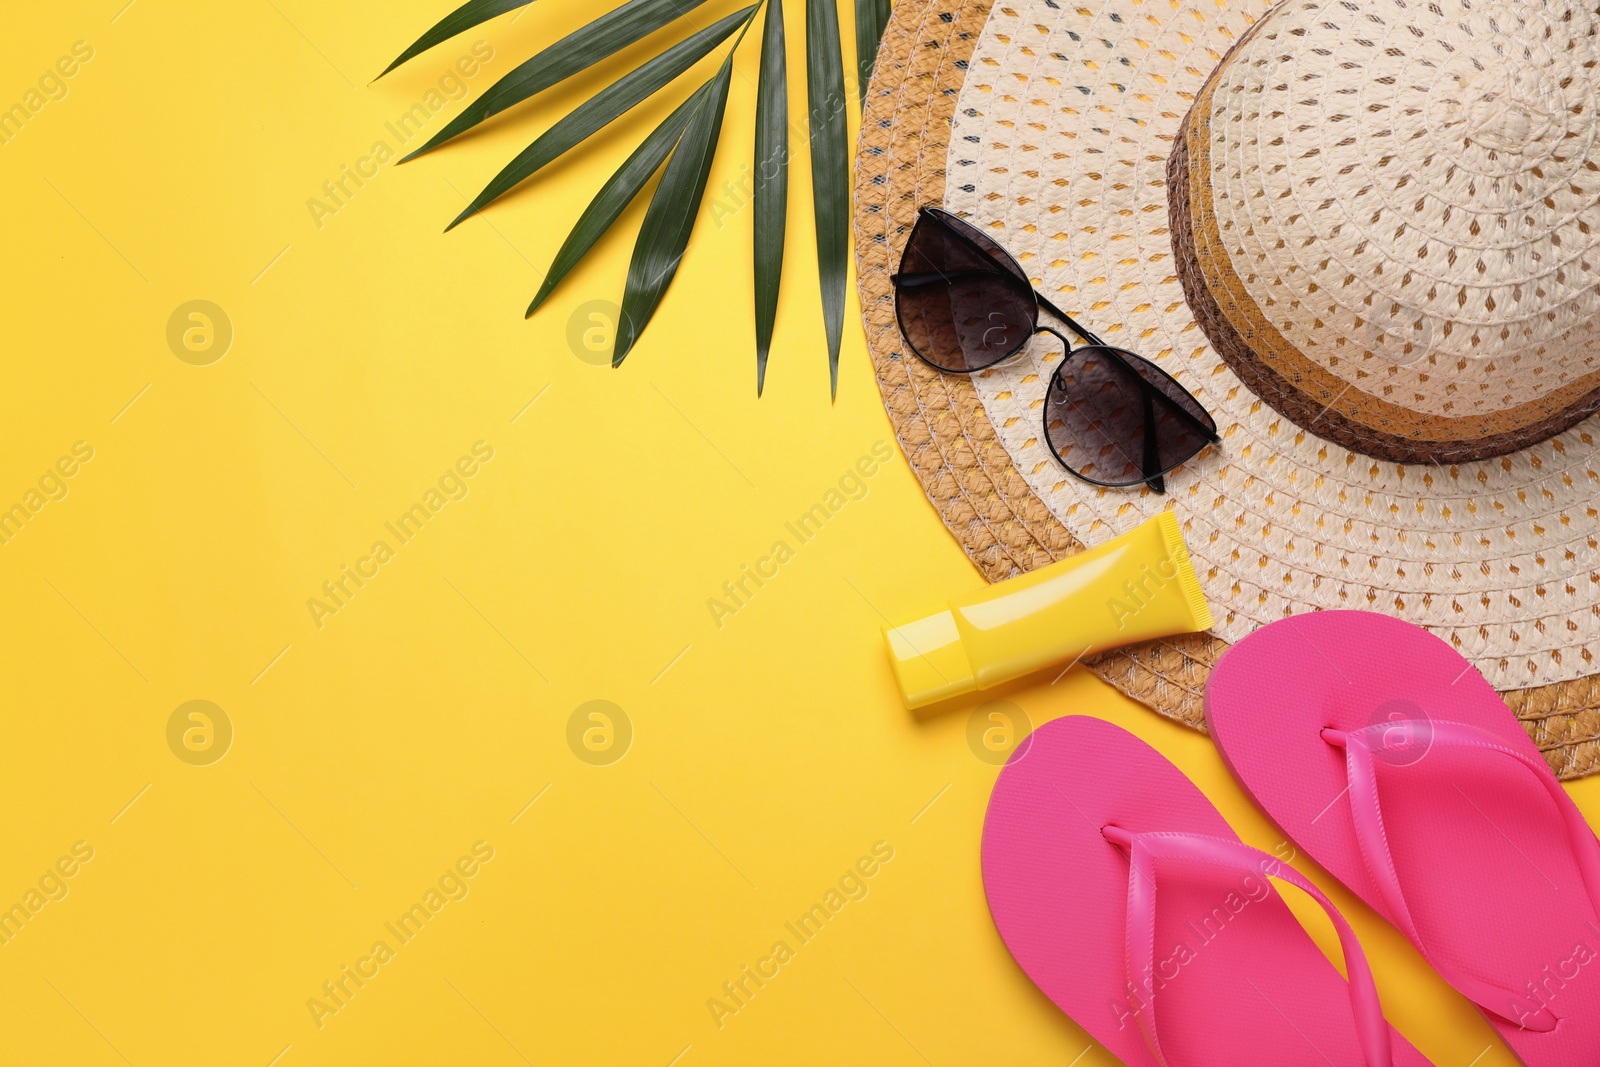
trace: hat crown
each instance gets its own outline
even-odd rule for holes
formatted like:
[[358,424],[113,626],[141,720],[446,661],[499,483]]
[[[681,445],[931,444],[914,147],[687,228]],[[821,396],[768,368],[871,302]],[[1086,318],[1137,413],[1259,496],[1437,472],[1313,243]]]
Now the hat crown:
[[1315,374],[1333,393],[1347,388],[1361,420],[1405,439],[1466,441],[1498,435],[1500,452],[1555,433],[1554,417],[1600,392],[1600,157],[1596,105],[1600,98],[1600,45],[1595,12],[1505,0],[1299,0],[1272,8],[1213,73],[1188,122],[1207,165],[1192,170],[1224,261],[1196,263],[1209,289],[1233,292],[1269,329],[1242,329],[1256,355],[1291,381]]
[[1584,70],[1588,57],[1571,19],[1553,23],[1533,21],[1514,5],[1506,5],[1512,16],[1507,26],[1494,14],[1468,8],[1458,18],[1442,20],[1443,35],[1435,38],[1435,46],[1447,54],[1430,94],[1440,103],[1441,127],[1464,145],[1488,151],[1518,151],[1537,142],[1561,123],[1561,114],[1583,115],[1585,110],[1572,111],[1574,92],[1590,81]]
[[1459,127],[1462,150],[1477,148],[1492,163],[1497,154],[1548,156],[1554,147],[1553,141],[1562,134],[1562,112],[1553,105],[1549,71],[1499,67],[1456,72],[1437,95],[1441,128]]

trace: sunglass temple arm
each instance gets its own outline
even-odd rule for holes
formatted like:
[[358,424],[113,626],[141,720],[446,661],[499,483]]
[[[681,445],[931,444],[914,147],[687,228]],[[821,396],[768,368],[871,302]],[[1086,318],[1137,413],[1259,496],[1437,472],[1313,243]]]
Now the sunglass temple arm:
[[1165,482],[1160,470],[1159,448],[1156,431],[1151,389],[1143,386],[1141,392],[1145,427],[1142,463],[1143,472],[1146,476],[1145,483],[1153,491],[1159,494],[1165,494]]

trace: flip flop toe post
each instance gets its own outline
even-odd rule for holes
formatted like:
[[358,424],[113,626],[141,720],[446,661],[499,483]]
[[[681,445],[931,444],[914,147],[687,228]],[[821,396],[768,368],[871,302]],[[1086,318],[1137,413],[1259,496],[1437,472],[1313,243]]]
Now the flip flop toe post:
[[[1304,1062],[1349,1067],[1417,1067],[1428,1062],[1385,1023],[1365,959],[1348,925],[1317,888],[1275,857],[1243,844],[1198,788],[1153,749],[1114,725],[1090,718],[1072,717],[1049,722],[1019,746],[997,781],[986,816],[982,849],[983,878],[992,916],[1005,944],[1029,978],[1061,1009],[1129,1067],[1270,1067]],[[1351,980],[1347,985],[1294,918],[1268,879],[1297,886],[1327,910],[1339,934]]]
[[1448,643],[1411,623],[1368,612],[1328,611],[1276,621],[1233,645],[1212,672],[1206,695],[1208,723],[1223,758],[1246,791],[1295,843],[1401,931],[1445,979],[1474,1003],[1528,1067],[1595,1067],[1600,1056],[1600,844],[1516,718],[1485,679]]

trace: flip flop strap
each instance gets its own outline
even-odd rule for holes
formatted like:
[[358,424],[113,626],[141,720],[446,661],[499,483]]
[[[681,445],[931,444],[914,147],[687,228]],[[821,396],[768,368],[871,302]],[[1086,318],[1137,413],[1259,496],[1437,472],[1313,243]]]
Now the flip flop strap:
[[[1323,730],[1324,740],[1345,750],[1350,810],[1358,847],[1392,921],[1448,981],[1483,1010],[1530,1031],[1547,1032],[1555,1027],[1558,1017],[1546,1006],[1517,993],[1440,966],[1422,940],[1405,899],[1385,829],[1374,758],[1374,739],[1392,729],[1427,738],[1427,744],[1508,756],[1530,772],[1550,796],[1559,810],[1592,905],[1600,912],[1600,843],[1544,762],[1471,725],[1456,722],[1403,720],[1378,723],[1356,731]],[[1397,765],[1399,771],[1417,763]]]
[[1392,1067],[1390,1029],[1384,1016],[1371,971],[1354,932],[1331,901],[1307,879],[1275,857],[1236,840],[1181,832],[1130,833],[1112,825],[1101,831],[1128,854],[1130,865],[1126,927],[1126,966],[1129,982],[1146,993],[1144,1007],[1135,1017],[1147,1045],[1160,1067],[1171,1067],[1160,1047],[1154,1010],[1159,999],[1155,985],[1155,861],[1159,859],[1278,879],[1301,889],[1323,908],[1337,931],[1349,974],[1348,987],[1358,1038],[1367,1067]]

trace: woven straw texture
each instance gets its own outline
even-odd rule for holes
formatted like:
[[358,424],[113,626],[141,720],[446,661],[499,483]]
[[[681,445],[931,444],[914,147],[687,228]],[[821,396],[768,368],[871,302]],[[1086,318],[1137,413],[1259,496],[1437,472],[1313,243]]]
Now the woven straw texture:
[[[1294,426],[1248,391],[1210,346],[1184,301],[1168,231],[1165,168],[1184,116],[1225,53],[1264,11],[1260,2],[1225,8],[1109,0],[1091,9],[1047,0],[990,9],[991,0],[904,0],[894,8],[869,90],[856,173],[856,248],[864,324],[881,392],[901,445],[940,516],[988,580],[1001,581],[1129,528],[1169,503],[1175,506],[1220,625],[1217,631],[1094,656],[1089,667],[1128,695],[1171,717],[1203,730],[1201,695],[1209,668],[1231,640],[1280,615],[1330,606],[1361,606],[1413,618],[1449,638],[1497,683],[1559,775],[1572,778],[1600,768],[1600,698],[1587,648],[1600,624],[1595,510],[1586,499],[1600,484],[1588,422],[1535,449],[1488,463],[1405,468],[1349,453]],[[1060,348],[1037,342],[1010,364],[971,379],[936,373],[903,349],[887,279],[923,203],[941,203],[984,227],[1013,252],[1050,296],[1113,342],[1156,358],[1216,414],[1225,440],[1168,478],[1170,495],[1095,490],[1066,475],[1037,438],[1038,406]]]

